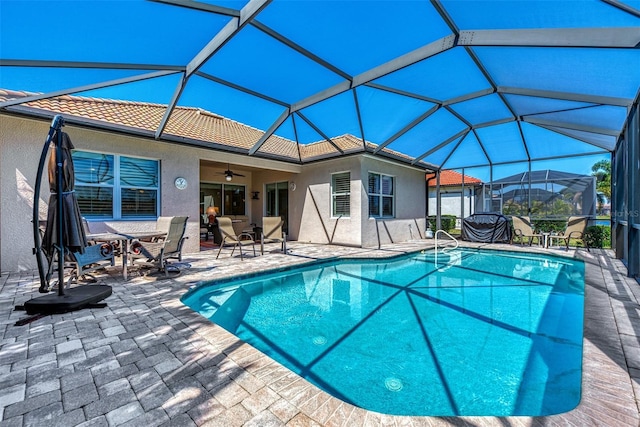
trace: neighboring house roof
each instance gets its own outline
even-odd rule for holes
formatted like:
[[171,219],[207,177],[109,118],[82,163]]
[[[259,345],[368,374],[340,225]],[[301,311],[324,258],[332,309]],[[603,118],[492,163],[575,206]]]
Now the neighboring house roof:
[[[167,109],[167,105],[144,102],[126,101],[68,95],[35,100],[10,108],[11,111],[26,113],[44,112],[46,116],[61,114],[67,119],[71,116],[82,119],[83,124],[94,125],[102,124],[115,130],[123,130],[152,137],[159,126]],[[212,144],[204,148],[230,149],[247,153],[264,134],[264,131],[198,108],[176,106],[166,125],[163,139],[181,140],[185,142],[195,142],[194,145],[203,146],[202,141]],[[361,138],[347,134],[331,138],[331,142],[325,140],[299,145],[294,141],[273,134],[261,147],[257,152],[269,157],[298,162],[320,159],[340,154],[336,146],[345,153],[372,152],[378,145],[368,142],[364,145]],[[0,89],[0,102],[39,94],[29,92]],[[404,162],[411,161],[412,157],[384,148],[380,150],[389,157],[398,159]]]
[[[462,179],[463,175],[461,173],[451,170],[442,170],[440,174],[440,186],[452,186],[456,185],[458,186],[462,185]],[[480,179],[466,175],[464,175],[464,185],[477,184],[481,184],[482,182]],[[432,173],[425,175],[430,187],[436,187],[437,183],[435,179],[436,175]]]

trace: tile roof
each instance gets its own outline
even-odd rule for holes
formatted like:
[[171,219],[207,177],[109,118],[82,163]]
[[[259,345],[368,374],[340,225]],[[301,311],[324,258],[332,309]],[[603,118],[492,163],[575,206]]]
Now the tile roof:
[[[20,104],[21,109],[25,108],[102,122],[108,125],[114,125],[154,133],[159,126],[167,108],[167,105],[145,102],[127,101],[69,95],[64,95]],[[163,135],[210,143],[212,148],[230,147],[242,150],[249,150],[264,135],[263,131],[199,108],[176,106],[167,122]],[[299,145],[294,141],[273,134],[263,143],[258,152],[265,155],[290,161],[311,160],[321,159],[339,153],[335,146],[339,147],[344,153],[365,152],[365,147],[361,139],[353,135],[346,134],[332,138],[333,144],[325,140]],[[0,102],[39,94],[29,92],[0,89]],[[385,148],[384,153],[404,161],[411,161],[410,157]],[[366,151],[372,151],[378,145],[366,142]]]
[[[445,186],[462,185],[462,174],[458,172],[451,170],[442,170],[440,176],[440,185]],[[480,179],[466,175],[464,175],[464,181],[465,185],[470,184],[479,184],[483,182]],[[428,180],[433,179],[429,183],[429,187],[435,187],[436,185],[435,174],[431,173],[432,174],[426,174],[426,179]]]
[[[110,124],[140,129],[154,133],[160,124],[167,107],[166,105],[143,102],[126,101],[66,95],[28,102],[20,105],[63,115],[96,120]],[[166,124],[164,134],[247,150],[251,148],[265,132],[198,108],[176,106]],[[295,142],[273,135],[267,141],[261,148],[261,152],[288,158],[299,159]],[[0,89],[0,101],[35,95],[33,93]]]

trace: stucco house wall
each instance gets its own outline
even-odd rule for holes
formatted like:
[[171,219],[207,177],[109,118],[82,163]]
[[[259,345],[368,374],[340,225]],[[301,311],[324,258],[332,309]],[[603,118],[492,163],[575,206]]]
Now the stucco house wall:
[[[292,231],[292,237],[299,241],[317,243],[328,243],[352,246],[361,246],[361,199],[362,187],[360,183],[360,156],[349,156],[316,163],[305,166],[302,173],[298,176],[297,189],[290,194],[290,227]],[[350,171],[350,217],[332,217],[331,212],[331,175],[337,173]]]
[[[367,155],[358,155],[319,163],[306,166],[297,178],[305,189],[303,200],[299,203],[292,203],[292,209],[301,209],[294,218],[300,218],[300,223],[293,223],[293,228],[298,230],[297,240],[318,243],[328,243],[367,247],[376,247],[381,244],[424,238],[425,224],[425,190],[424,171]],[[368,172],[385,174],[395,177],[395,218],[370,218],[368,211]],[[331,174],[345,171],[351,171],[351,214],[349,218],[344,217],[338,218],[331,216]],[[293,197],[299,202],[300,192]]]
[[[362,206],[366,207],[362,210],[362,247],[376,247],[381,244],[394,243],[424,238],[426,225],[425,210],[426,187],[423,170],[366,155],[362,157],[361,174],[364,178],[362,184]],[[395,207],[395,218],[370,218],[368,212],[368,172],[386,174],[394,177]]]
[[[76,149],[160,160],[160,216],[185,215],[189,217],[184,253],[199,252],[200,228],[200,182],[225,182],[220,163],[231,163],[233,169],[241,172],[245,177],[234,177],[233,182],[247,185],[247,212],[235,226],[239,230],[250,227],[252,223],[261,224],[264,213],[265,184],[276,182],[295,182],[295,190],[288,190],[289,239],[307,242],[372,247],[389,242],[397,242],[424,237],[425,195],[424,171],[365,154],[334,158],[304,165],[294,164],[189,146],[160,142],[153,139],[70,125],[62,129],[68,133]],[[33,252],[32,205],[37,166],[50,125],[50,120],[0,114],[0,237],[0,271],[29,271],[37,268]],[[367,179],[369,171],[395,176],[395,219],[372,219],[368,214]],[[351,173],[351,215],[337,218],[331,215],[331,174],[346,171]],[[90,232],[125,231],[155,230],[155,220],[100,221],[90,220]],[[49,194],[48,179],[44,175],[40,197],[40,218],[45,220]],[[184,177],[189,184],[182,191],[173,184],[177,177]],[[251,200],[251,191],[260,191],[259,200]]]
[[[62,128],[70,137],[76,149],[126,155],[160,160],[160,216],[185,215],[189,217],[186,233],[187,238],[183,248],[185,253],[199,251],[199,203],[200,161],[205,160],[243,165],[250,167],[264,167],[291,173],[299,172],[300,166],[264,159],[249,158],[245,155],[217,152],[210,150],[176,144],[161,143],[150,138],[138,137],[68,125]],[[0,227],[0,271],[28,271],[37,269],[35,257],[31,252],[34,245],[32,225],[33,194],[38,163],[51,121],[0,114],[0,211],[1,222]],[[89,221],[91,232],[155,230],[155,220],[127,221]],[[49,188],[45,170],[40,197],[40,218],[45,220],[49,194]],[[183,191],[174,186],[175,177],[187,178],[188,186]],[[248,192],[253,184],[248,181]],[[252,212],[254,206],[250,204],[248,208]]]
[[[2,220],[0,224],[0,270],[5,271],[14,271],[31,270],[36,268],[35,257],[32,253],[33,241],[32,219],[34,181],[40,156],[48,130],[48,125],[32,121],[12,118],[0,115],[0,181],[2,189],[0,196],[0,216]],[[46,200],[42,199],[40,203],[42,216],[46,215]],[[48,184],[45,179],[42,186],[47,188],[47,195],[48,200]]]
[[[0,116],[2,156],[2,185],[4,189],[1,206],[3,219],[2,224],[2,270],[15,271],[36,269],[35,258],[32,254],[33,242],[32,219],[33,188],[35,184],[38,163],[49,128],[49,124],[39,121],[14,117]],[[62,130],[68,133],[76,149],[120,154],[160,160],[160,212],[161,216],[186,215],[190,217],[186,234],[189,238],[185,243],[184,251],[191,252],[199,250],[198,241],[199,224],[198,205],[191,202],[199,198],[199,158],[193,156],[193,151],[176,145],[145,142],[138,138],[106,132],[67,126]],[[95,221],[89,220],[90,232],[155,230],[155,220]],[[49,196],[49,187],[45,168],[40,197],[40,218],[45,219]],[[172,182],[179,176],[186,178],[189,184],[185,190],[177,190]]]

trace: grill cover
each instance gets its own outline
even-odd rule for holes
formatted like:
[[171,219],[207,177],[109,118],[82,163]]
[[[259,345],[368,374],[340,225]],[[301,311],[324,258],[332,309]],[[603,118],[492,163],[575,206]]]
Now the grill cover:
[[463,220],[461,238],[466,241],[491,243],[500,242],[511,242],[511,228],[509,220],[506,216],[496,213],[480,213],[471,215]]

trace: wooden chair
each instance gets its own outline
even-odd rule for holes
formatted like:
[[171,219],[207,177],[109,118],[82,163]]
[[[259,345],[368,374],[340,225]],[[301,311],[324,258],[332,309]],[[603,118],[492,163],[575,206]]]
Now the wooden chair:
[[526,216],[512,216],[513,230],[514,231],[513,235],[515,240],[516,237],[520,239],[520,243],[524,245],[524,240],[525,238],[529,240],[529,245],[531,246],[534,238],[538,238],[538,243],[539,245],[542,241],[543,234],[536,233],[531,222],[530,217]]
[[280,217],[263,217],[262,221],[261,244],[261,254],[264,254],[264,243],[280,242],[282,252],[286,254],[287,253],[286,246],[286,234],[283,230],[284,220]]
[[217,218],[219,230],[222,236],[222,240],[216,259],[219,257],[222,249],[226,244],[233,245],[233,248],[230,256],[233,256],[236,247],[240,249],[241,260],[243,260],[243,256],[242,247],[245,246],[252,245],[254,256],[256,255],[255,248],[255,241],[251,235],[247,233],[242,233],[237,236],[232,224],[232,220],[227,217],[219,217]]

